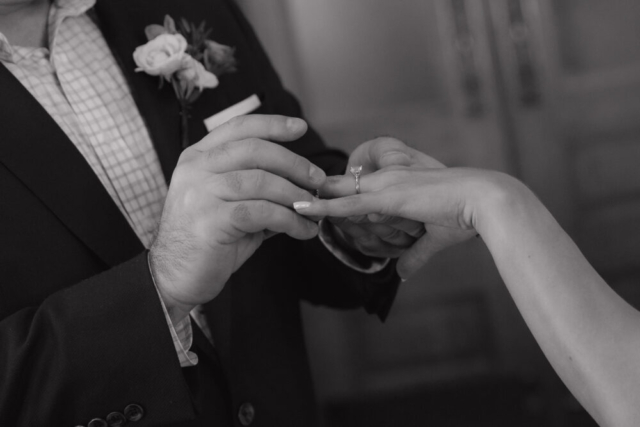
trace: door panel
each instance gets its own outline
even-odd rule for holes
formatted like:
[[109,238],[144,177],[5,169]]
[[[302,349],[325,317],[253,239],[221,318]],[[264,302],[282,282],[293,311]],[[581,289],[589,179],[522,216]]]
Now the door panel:
[[[615,274],[613,264],[600,260],[635,257],[626,242],[603,246],[598,243],[615,238],[639,239],[631,227],[623,237],[615,215],[630,216],[635,211],[629,206],[630,199],[640,198],[637,162],[640,158],[640,43],[640,3],[632,0],[619,0],[607,2],[576,0],[502,0],[489,3],[495,30],[501,68],[504,75],[509,110],[514,126],[514,139],[519,155],[521,178],[533,188],[579,244],[587,246],[590,259],[603,274]],[[513,30],[507,11],[516,7],[522,10],[525,33],[530,44],[542,97],[538,105],[527,107],[518,102],[518,88]],[[634,264],[640,269],[640,261]]]
[[565,71],[577,74],[600,72],[621,67],[626,67],[631,63],[640,61],[640,50],[637,45],[640,38],[640,27],[637,20],[640,15],[640,3],[634,0],[622,0],[604,2],[599,0],[564,0],[553,2],[552,7],[556,20],[557,38],[562,67]]
[[[364,141],[383,135],[395,136],[448,164],[482,167],[511,171],[512,163],[508,149],[489,32],[482,2],[463,0],[394,1],[376,0],[328,0],[309,2],[285,1],[287,24],[281,27],[291,29],[290,40],[302,83],[299,95],[308,117],[329,144],[350,151]],[[339,313],[318,309],[307,309],[308,342],[320,396],[324,398],[389,390],[510,369],[518,365],[527,365],[532,344],[521,338],[526,330],[507,294],[482,242],[478,240],[441,256],[402,286],[395,305],[386,325],[362,313]],[[262,21],[258,29],[267,27],[264,21],[271,13],[258,13],[254,16]],[[260,8],[259,4],[253,1],[250,8]]]
[[[640,210],[640,27],[640,3],[635,0],[401,0],[245,1],[253,10],[254,21],[261,21],[258,31],[265,30],[267,51],[281,52],[285,45],[290,57],[277,65],[288,75],[310,119],[329,144],[350,151],[362,142],[380,135],[393,135],[452,166],[459,165],[499,169],[516,175],[534,190],[612,286],[634,304],[640,305],[640,287],[633,285],[640,275],[640,228],[636,225]],[[567,399],[519,315],[480,239],[438,255],[414,278],[403,284],[386,326],[361,313],[341,313],[306,307],[307,336],[320,398],[329,399],[471,377],[480,373],[493,375],[516,374],[522,378],[543,379],[550,408],[549,425],[566,425],[577,404]],[[259,11],[275,2],[280,5],[267,13]],[[268,40],[270,26],[278,36]],[[273,10],[282,12],[276,20]]]

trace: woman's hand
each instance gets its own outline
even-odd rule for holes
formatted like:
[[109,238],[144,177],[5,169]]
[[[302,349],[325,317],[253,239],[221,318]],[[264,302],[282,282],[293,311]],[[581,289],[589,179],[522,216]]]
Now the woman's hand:
[[305,215],[357,216],[393,215],[423,222],[428,232],[398,260],[398,274],[407,277],[439,250],[470,238],[477,230],[483,237],[503,280],[528,326],[555,370],[579,401],[601,426],[636,426],[640,417],[637,396],[640,392],[640,366],[638,359],[640,344],[640,313],[619,296],[599,275],[546,208],[524,184],[502,173],[461,168],[437,169],[410,166],[406,167],[389,167],[361,178],[362,194],[336,199],[294,203],[298,212]]
[[[348,217],[366,216],[372,222],[380,221],[381,218],[400,217],[423,223],[427,231],[415,244],[400,257],[397,267],[398,273],[405,279],[411,276],[437,252],[475,236],[480,229],[482,218],[480,213],[484,207],[497,198],[503,197],[516,180],[498,172],[459,168],[434,168],[415,164],[411,166],[391,166],[361,177],[361,194],[334,199],[297,203],[294,206],[299,214],[315,216]],[[353,177],[331,177],[324,186],[334,186],[334,192],[339,193],[339,187],[350,188],[353,184]]]
[[[328,216],[327,220],[340,231],[338,235],[346,247],[355,249],[361,253],[372,257],[389,258],[396,258],[401,256],[408,248],[412,247],[425,231],[423,223],[393,216],[377,217],[372,221],[365,215],[360,216],[342,217]],[[344,175],[332,177],[319,189],[319,193],[323,199],[330,199],[352,195],[356,192],[354,176],[350,171],[351,167],[361,167],[361,177],[391,166],[410,166],[418,164],[429,167],[445,167],[441,163],[408,146],[403,142],[397,139],[389,137],[380,137],[360,144],[350,155],[347,169]]]

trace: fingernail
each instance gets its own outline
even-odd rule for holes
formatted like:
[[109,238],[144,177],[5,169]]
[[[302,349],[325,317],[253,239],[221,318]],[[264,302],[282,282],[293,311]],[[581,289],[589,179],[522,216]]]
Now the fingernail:
[[404,152],[398,151],[392,151],[383,154],[380,159],[380,163],[384,163],[386,165],[396,165],[409,164],[411,160],[410,156]]
[[300,209],[304,209],[310,207],[311,203],[306,201],[301,201],[297,202],[294,202],[293,205],[294,209],[298,210]]
[[305,122],[301,119],[297,118],[288,118],[286,122],[286,125],[288,129],[295,132],[300,130],[305,126]]
[[401,278],[401,282],[403,283],[407,281],[409,279],[403,278]]
[[315,183],[324,181],[326,177],[326,175],[324,171],[312,164],[311,163],[309,170],[309,175],[313,183],[314,182]]

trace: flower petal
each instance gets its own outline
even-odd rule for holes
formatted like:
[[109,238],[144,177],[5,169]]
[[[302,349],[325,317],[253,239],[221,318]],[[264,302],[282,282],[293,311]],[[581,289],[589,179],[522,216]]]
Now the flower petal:
[[166,29],[162,26],[155,24],[150,24],[152,25],[148,25],[145,29],[145,33],[147,37],[148,40],[150,41],[154,39],[158,36],[162,34],[166,34],[167,33]]
[[169,15],[165,15],[164,22],[164,26],[168,33],[171,34],[176,34],[177,32],[174,20]]

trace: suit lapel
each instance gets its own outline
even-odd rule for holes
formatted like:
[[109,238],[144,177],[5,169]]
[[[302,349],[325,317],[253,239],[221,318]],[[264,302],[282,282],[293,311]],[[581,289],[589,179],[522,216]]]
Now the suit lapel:
[[172,90],[167,87],[160,91],[158,79],[141,72],[134,72],[136,67],[132,55],[136,47],[147,42],[143,29],[149,22],[145,12],[128,4],[130,2],[114,1],[98,1],[95,6],[97,22],[114,56],[118,62],[140,113],[147,126],[161,165],[166,182],[169,183],[172,174],[181,152],[180,143],[180,126],[179,105]]
[[[0,129],[0,161],[20,179],[68,228],[109,266],[118,265],[145,249],[84,158],[64,132],[30,93],[4,66],[0,63],[0,87],[2,91],[0,98],[0,115],[2,122]],[[128,82],[138,108],[149,129],[165,178],[168,182],[180,154],[179,141],[179,119],[176,100],[170,90],[158,90],[157,81],[141,73],[136,73],[131,54],[136,46],[146,41],[135,38],[138,33],[144,37],[144,26],[135,27],[129,25],[126,11],[122,10],[126,2],[112,5],[104,0],[96,4],[96,16],[103,33]]]
[[117,265],[145,249],[84,158],[53,119],[29,92],[4,66],[0,63],[0,86],[2,93],[0,100],[0,115],[2,122],[0,129],[0,161],[20,179],[70,230],[108,265]]

